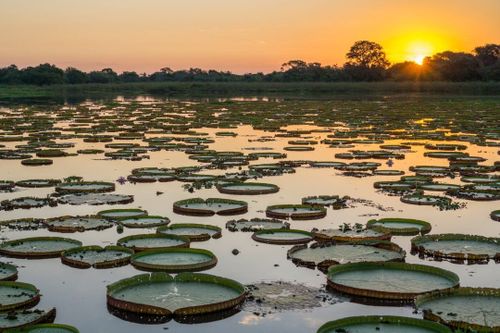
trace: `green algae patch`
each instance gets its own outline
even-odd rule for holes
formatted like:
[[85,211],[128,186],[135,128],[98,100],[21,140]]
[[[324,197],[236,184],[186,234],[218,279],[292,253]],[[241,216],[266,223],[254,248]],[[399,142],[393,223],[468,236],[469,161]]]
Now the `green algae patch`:
[[133,266],[141,270],[150,271],[163,271],[172,273],[187,272],[185,271],[196,272],[206,270],[214,267],[217,263],[217,258],[212,252],[203,249],[183,248],[171,248],[167,249],[163,249],[143,251],[132,256],[131,262]]

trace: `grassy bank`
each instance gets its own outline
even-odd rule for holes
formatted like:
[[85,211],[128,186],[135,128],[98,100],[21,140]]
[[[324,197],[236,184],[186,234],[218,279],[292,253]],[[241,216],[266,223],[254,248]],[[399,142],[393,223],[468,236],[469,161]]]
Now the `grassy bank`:
[[340,95],[389,94],[404,94],[413,93],[463,95],[500,95],[500,82],[292,82],[288,83],[276,82],[163,82],[157,83],[148,82],[144,83],[90,84],[73,85],[33,86],[24,85],[0,86],[0,100],[31,98],[68,98],[82,96],[90,98],[97,97],[109,97],[122,96],[131,97],[139,95],[166,96],[249,96],[253,95],[298,97]]

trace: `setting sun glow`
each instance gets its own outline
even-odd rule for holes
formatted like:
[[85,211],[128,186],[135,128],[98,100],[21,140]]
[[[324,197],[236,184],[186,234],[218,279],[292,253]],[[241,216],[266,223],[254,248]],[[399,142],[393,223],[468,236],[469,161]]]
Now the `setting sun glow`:
[[412,61],[420,65],[422,65],[425,58],[426,57],[431,55],[434,53],[434,49],[430,43],[422,42],[414,42],[409,44],[407,52],[408,56],[407,60]]

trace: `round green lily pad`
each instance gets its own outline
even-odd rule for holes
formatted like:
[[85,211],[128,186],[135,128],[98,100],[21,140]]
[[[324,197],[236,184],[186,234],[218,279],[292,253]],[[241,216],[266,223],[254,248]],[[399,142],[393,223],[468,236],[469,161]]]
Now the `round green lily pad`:
[[399,199],[403,202],[408,204],[421,205],[427,205],[434,206],[446,203],[450,203],[451,199],[446,197],[427,195],[420,194],[416,193],[417,194],[411,194],[403,196]]
[[314,243],[310,246],[304,245],[299,245],[295,246],[287,252],[287,258],[291,260],[297,265],[309,267],[313,268],[317,266],[320,270],[325,271],[330,265],[360,262],[404,261],[405,253],[397,244],[389,242],[374,242],[362,242],[337,244],[331,243]]
[[111,268],[126,265],[130,262],[131,255],[135,252],[128,248],[116,246],[107,246],[103,248],[99,246],[86,246],[82,247],[74,248],[63,252],[61,258],[62,263],[78,268]]
[[110,210],[106,210],[98,212],[97,215],[101,217],[110,219],[115,220],[120,220],[125,219],[142,217],[147,216],[147,211],[140,209],[112,209]]
[[79,330],[74,327],[69,325],[59,324],[39,324],[31,326],[14,330],[7,331],[7,333],[79,333]]
[[213,253],[207,250],[188,248],[168,248],[170,249],[149,250],[138,253],[132,256],[131,262],[133,266],[139,269],[149,271],[162,271],[175,273],[188,271],[191,272],[195,272],[209,269],[213,267],[217,264],[217,258]]
[[265,183],[225,183],[227,184],[218,185],[217,190],[221,193],[239,195],[255,195],[275,193],[279,191],[279,187],[277,185]]
[[192,198],[194,199],[189,199],[178,201],[173,204],[173,209],[177,214],[208,216],[216,214],[221,215],[228,215],[241,214],[247,212],[248,208],[248,204],[243,201],[215,198],[210,198],[205,200],[200,198]]
[[50,258],[59,257],[63,251],[73,248],[81,246],[81,242],[76,240],[58,237],[32,237],[30,238],[18,239],[4,242],[0,244],[0,254],[11,257],[20,258]]
[[76,182],[62,183],[57,185],[55,189],[58,193],[68,194],[73,193],[97,193],[112,192],[116,189],[114,183],[106,182],[87,182],[81,181],[83,182]]
[[16,266],[9,264],[1,262],[0,263],[0,281],[13,281],[17,279],[18,275],[18,271]]
[[205,241],[214,238],[214,239],[222,237],[221,228],[212,225],[187,223],[185,224],[173,224],[169,226],[159,227],[156,231],[161,234],[166,234],[177,235],[187,237],[191,241]]
[[16,333],[25,331],[18,331],[19,329],[31,327],[36,324],[41,323],[50,323],[54,321],[56,313],[56,308],[46,310],[33,309],[27,310],[16,310],[5,312],[0,313],[0,331],[7,330],[6,332]]
[[23,308],[27,308],[31,307],[35,305],[39,302],[40,298],[40,294],[38,289],[33,285],[27,283],[7,281],[0,281],[0,311],[5,311]]
[[60,232],[81,232],[89,230],[103,230],[111,227],[115,224],[105,219],[97,216],[62,216],[64,217],[59,217],[43,220],[43,223],[48,226],[49,231]]
[[169,225],[170,219],[166,217],[160,216],[151,216],[147,215],[145,216],[141,216],[121,218],[119,219],[119,223],[124,226],[130,228],[150,228]]
[[311,233],[306,231],[301,230],[289,229],[270,229],[253,232],[252,239],[258,242],[281,245],[287,245],[304,244],[310,242],[313,238]]
[[26,180],[17,181],[15,185],[19,187],[30,188],[38,188],[51,187],[55,186],[61,182],[60,180],[54,179],[30,179]]
[[318,196],[311,196],[303,198],[302,199],[302,203],[303,205],[322,206],[331,206],[335,209],[338,209],[343,208],[347,205],[345,205],[346,199],[342,198],[337,195],[322,195]]
[[494,210],[496,211],[492,211],[490,214],[491,219],[495,220],[496,221],[500,221],[500,210]]
[[459,278],[455,273],[430,266],[403,263],[389,262],[382,262],[374,263],[366,262],[364,263],[355,263],[333,266],[329,268],[327,276],[327,282],[329,287],[336,291],[357,297],[372,299],[405,302],[410,302],[418,295],[437,290],[445,290],[451,288],[457,287],[459,283]]
[[372,333],[376,332],[387,333],[452,333],[452,331],[447,327],[440,324],[425,320],[415,318],[395,316],[358,316],[354,317],[348,317],[328,322],[323,325],[318,329],[317,333]]
[[366,226],[370,229],[382,230],[390,233],[394,235],[412,235],[425,234],[430,232],[432,227],[430,223],[425,221],[421,220],[402,218],[384,218],[377,220],[373,219],[367,222]]
[[435,235],[429,235],[414,237],[411,242],[412,246],[412,252],[418,253],[424,256],[431,256],[437,258],[452,259],[461,261],[468,260],[469,262],[480,261],[487,261],[490,259],[500,259],[500,238],[492,238],[474,235],[456,234],[439,234]]
[[141,235],[134,235],[121,238],[117,241],[117,245],[133,249],[136,252],[153,249],[159,249],[175,247],[189,247],[189,239],[185,237],[181,236],[164,234],[143,234]]
[[245,219],[235,220],[228,221],[226,224],[226,228],[231,231],[244,231],[242,232],[250,231],[252,232],[261,230],[272,229],[290,229],[290,224],[286,222],[277,219],[255,218],[249,220]]
[[23,159],[21,162],[22,165],[29,166],[40,166],[51,165],[53,164],[53,160],[49,159],[38,159],[34,158],[32,159]]
[[116,282],[107,287],[107,302],[110,307],[119,310],[145,315],[152,315],[156,317],[171,318],[178,318],[219,312],[237,307],[245,300],[246,294],[244,286],[233,280],[207,274],[191,273],[181,273],[174,277],[162,272],[139,275]]
[[290,204],[286,205],[274,205],[266,207],[266,216],[273,218],[284,219],[303,220],[318,219],[322,218],[326,216],[326,208],[319,206],[303,205],[299,205]]
[[122,204],[126,204],[130,203],[134,201],[133,195],[127,195],[107,193],[85,193],[81,194],[79,193],[77,194],[69,194],[59,197],[58,202],[62,204],[78,205],[82,205],[86,204],[91,205],[101,205],[108,204],[106,205]]
[[452,290],[440,291],[422,295],[417,297],[415,303],[418,309],[423,311],[425,319],[439,322],[449,326],[454,329],[459,330],[477,332],[500,332],[500,289],[488,288],[457,288]]

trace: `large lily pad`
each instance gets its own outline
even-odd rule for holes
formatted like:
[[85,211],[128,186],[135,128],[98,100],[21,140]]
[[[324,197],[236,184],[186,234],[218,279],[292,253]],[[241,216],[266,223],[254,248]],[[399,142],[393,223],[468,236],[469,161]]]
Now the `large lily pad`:
[[28,327],[35,324],[42,323],[49,323],[53,322],[55,318],[56,312],[55,308],[51,308],[53,309],[45,310],[34,309],[28,310],[18,310],[0,313],[0,331],[10,329],[14,330],[12,333],[18,332],[17,329]]
[[266,216],[273,218],[284,219],[303,220],[318,219],[322,218],[326,216],[326,209],[320,206],[300,205],[289,204],[287,205],[278,205],[268,206],[266,209]]
[[10,257],[23,258],[48,258],[59,257],[63,251],[73,248],[81,246],[82,242],[73,239],[57,237],[33,237],[29,238],[19,239],[4,242],[0,244],[0,254],[2,254]]
[[391,316],[358,316],[356,317],[348,317],[328,322],[323,325],[318,329],[317,333],[371,333],[375,332],[390,333],[453,333],[450,329],[445,326],[425,320],[407,317]]
[[13,281],[17,279],[18,275],[17,267],[13,265],[1,262],[0,263],[0,281]]
[[23,308],[27,308],[31,307],[35,305],[39,302],[40,298],[40,294],[38,289],[33,285],[27,283],[7,281],[0,281],[0,311],[5,311]]
[[175,235],[159,234],[144,234],[142,235],[134,235],[121,238],[117,241],[117,245],[133,249],[136,252],[153,249],[159,249],[175,247],[189,247],[189,239],[185,237]]
[[173,224],[169,226],[161,227],[157,228],[157,232],[161,234],[166,234],[177,235],[187,237],[191,241],[204,241],[208,240],[212,238],[219,238],[222,236],[221,232],[221,228],[212,225],[200,224],[184,223],[186,224]]
[[47,225],[50,231],[61,232],[81,232],[89,230],[103,230],[112,227],[114,224],[106,219],[95,216],[64,216],[44,220],[43,223]]
[[170,248],[168,249],[150,250],[135,254],[131,261],[132,265],[139,269],[149,271],[162,271],[175,273],[188,271],[191,272],[195,272],[209,269],[213,267],[217,264],[217,258],[213,253],[207,250],[187,248]]
[[125,204],[130,203],[134,201],[133,195],[112,194],[108,193],[87,193],[83,194],[70,194],[64,195],[58,198],[58,202],[62,204],[78,205],[82,205],[86,204],[91,205],[102,205],[106,204],[110,205],[117,204]]
[[150,216],[148,215],[146,216],[130,217],[120,218],[119,223],[124,226],[130,228],[150,228],[169,225],[170,219],[166,217],[160,216]]
[[245,299],[246,293],[243,285],[233,280],[206,274],[182,273],[174,277],[164,273],[156,273],[139,275],[116,282],[107,287],[107,302],[110,307],[124,311],[146,315],[151,315],[168,319],[172,317],[176,318],[214,313],[238,307]]
[[248,208],[248,204],[243,201],[215,198],[210,198],[205,200],[200,198],[195,198],[191,199],[188,199],[175,202],[173,205],[174,212],[186,215],[212,215],[216,214],[221,215],[231,215],[245,213]]
[[367,222],[366,226],[371,229],[382,230],[390,233],[394,235],[412,235],[425,234],[430,232],[432,227],[430,223],[425,221],[421,220],[402,218],[384,218],[377,220],[373,219]]
[[251,238],[259,242],[271,244],[283,245],[287,245],[304,244],[309,242],[313,239],[312,234],[306,231],[301,230],[287,229],[268,229],[268,230],[255,231]]
[[74,327],[69,325],[59,324],[38,324],[31,326],[14,330],[7,331],[7,333],[79,333],[79,330]]
[[61,260],[64,264],[78,268],[88,268],[92,267],[97,268],[111,268],[125,265],[129,263],[131,257],[134,252],[128,248],[116,246],[108,246],[104,248],[97,246],[85,246],[83,247],[73,248],[62,253]]
[[217,186],[217,190],[221,193],[239,195],[254,195],[275,193],[279,191],[279,187],[277,185],[266,183],[228,183],[222,184]]
[[290,229],[290,224],[286,222],[277,219],[255,218],[249,220],[245,219],[235,220],[228,221],[226,224],[226,228],[231,231],[241,231],[245,232],[249,231],[253,232],[261,230],[272,229]]
[[379,300],[384,300],[404,302],[408,302],[413,301],[414,297],[421,294],[437,290],[444,290],[457,287],[459,283],[459,278],[455,273],[430,266],[402,263],[388,262],[368,263],[355,263],[333,266],[328,270],[327,279],[328,286],[334,290],[357,297]]
[[83,182],[71,182],[59,184],[55,187],[56,192],[64,194],[77,193],[97,193],[112,192],[116,189],[114,183],[106,182],[87,182],[81,181]]
[[424,318],[446,324],[454,329],[477,332],[500,332],[500,293],[500,289],[486,288],[458,288],[453,290],[441,291],[427,294],[417,297],[415,303],[418,309],[424,310]]

